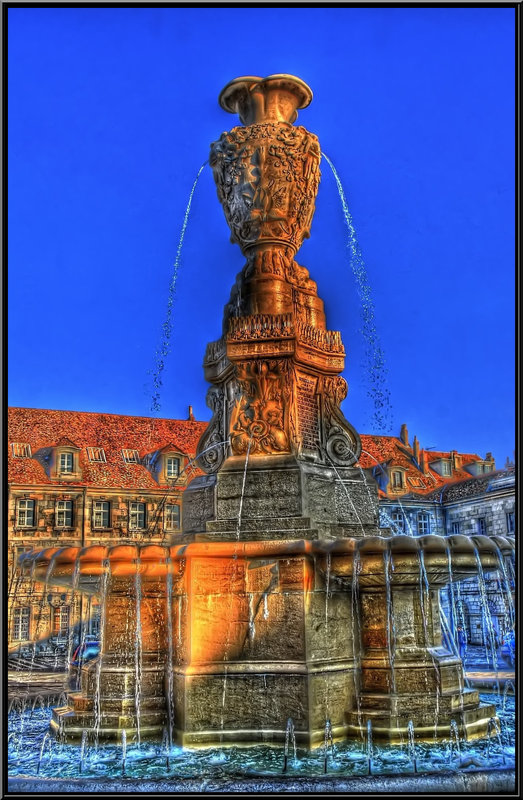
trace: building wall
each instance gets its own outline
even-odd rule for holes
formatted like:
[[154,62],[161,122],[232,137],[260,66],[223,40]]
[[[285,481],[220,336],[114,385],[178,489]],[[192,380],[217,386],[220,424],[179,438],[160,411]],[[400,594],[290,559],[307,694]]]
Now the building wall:
[[[91,488],[35,487],[14,485],[10,487],[8,505],[8,563],[9,589],[8,616],[8,645],[11,650],[36,640],[43,649],[66,642],[67,636],[54,633],[53,628],[54,607],[70,606],[70,626],[75,627],[75,639],[80,637],[80,620],[94,636],[97,627],[92,618],[95,613],[96,600],[74,596],[72,590],[43,584],[31,579],[30,570],[21,572],[17,565],[20,555],[26,551],[36,551],[54,547],[82,547],[97,544],[107,545],[136,543],[167,544],[174,542],[181,529],[166,530],[164,524],[165,502],[180,506],[180,521],[181,517],[181,487],[151,492],[129,492]],[[110,503],[110,526],[99,530],[93,527],[93,504],[96,500]],[[145,528],[141,530],[129,530],[129,502],[145,503],[146,509]],[[60,500],[71,500],[73,504],[72,527],[56,527],[56,503]],[[21,527],[17,525],[17,505],[19,500],[34,500],[34,525]],[[30,608],[28,638],[19,638],[23,626],[15,609]]]

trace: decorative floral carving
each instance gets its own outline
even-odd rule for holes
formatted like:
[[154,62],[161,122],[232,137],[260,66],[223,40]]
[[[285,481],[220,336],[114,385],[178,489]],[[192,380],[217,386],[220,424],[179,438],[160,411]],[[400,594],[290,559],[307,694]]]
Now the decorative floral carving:
[[288,362],[284,360],[250,361],[237,365],[237,378],[241,393],[232,410],[230,425],[231,437],[231,449],[234,454],[240,455],[248,451],[253,454],[263,454],[289,452],[289,439],[285,427],[285,409],[288,392],[285,388],[285,379],[288,368]]
[[244,252],[263,241],[269,242],[277,249],[289,246],[294,254],[309,233],[320,176],[319,163],[321,157],[318,138],[301,127],[290,126],[284,123],[272,122],[234,128],[220,137],[211,147],[210,163],[213,169],[219,197],[231,232],[231,241],[237,242]]

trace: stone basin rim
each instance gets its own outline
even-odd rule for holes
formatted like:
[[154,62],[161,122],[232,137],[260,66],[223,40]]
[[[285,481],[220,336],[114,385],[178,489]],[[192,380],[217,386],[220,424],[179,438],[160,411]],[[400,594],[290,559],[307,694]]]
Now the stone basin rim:
[[368,537],[360,539],[349,538],[333,540],[303,540],[228,542],[194,542],[176,545],[138,544],[91,545],[83,548],[79,547],[46,548],[40,551],[25,553],[20,556],[20,565],[36,564],[40,569],[47,564],[57,566],[80,562],[81,567],[106,561],[117,563],[139,561],[145,563],[165,563],[195,557],[285,558],[303,555],[320,556],[337,556],[350,555],[358,552],[364,555],[380,554],[388,552],[397,556],[420,553],[465,556],[487,554],[500,555],[511,553],[515,546],[509,539],[500,536],[493,538],[478,536],[467,537],[462,535],[443,537],[432,535],[417,537],[399,535],[390,537]]

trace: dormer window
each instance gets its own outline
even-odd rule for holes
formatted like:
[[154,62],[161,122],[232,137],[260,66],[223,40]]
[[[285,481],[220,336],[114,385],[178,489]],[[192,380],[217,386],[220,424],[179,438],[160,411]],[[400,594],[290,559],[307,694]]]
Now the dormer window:
[[[40,452],[44,462],[50,466],[50,472],[49,476],[60,481],[74,481],[81,478],[81,471],[79,465],[79,448],[73,443],[68,440],[61,440],[53,447]],[[37,459],[39,454],[34,454]]]
[[125,463],[139,463],[139,455],[137,450],[129,449],[122,449],[122,456]]
[[58,460],[58,471],[62,474],[74,473],[74,456],[72,452],[60,452]]
[[403,472],[396,470],[392,471],[392,489],[404,489],[404,477]]
[[29,444],[23,443],[17,443],[13,442],[11,445],[12,453],[15,458],[31,458],[31,448]]
[[179,457],[173,456],[167,456],[165,459],[165,474],[168,479],[175,479],[179,476],[180,472],[180,461]]
[[87,447],[87,454],[90,462],[94,462],[105,463],[106,459],[105,453],[103,448],[99,447]]
[[443,461],[441,462],[442,474],[444,476],[451,476],[452,472],[452,470],[451,465],[449,461]]

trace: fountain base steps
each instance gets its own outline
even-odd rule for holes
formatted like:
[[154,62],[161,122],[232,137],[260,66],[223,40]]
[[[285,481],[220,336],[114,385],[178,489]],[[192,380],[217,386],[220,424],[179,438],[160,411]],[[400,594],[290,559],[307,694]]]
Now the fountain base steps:
[[[421,703],[415,704],[398,701],[398,709],[373,707],[366,704],[368,698],[364,697],[358,711],[352,711],[346,714],[349,731],[347,735],[351,738],[364,736],[369,720],[372,727],[372,735],[374,740],[391,744],[402,744],[408,741],[409,735],[408,730],[409,722],[413,723],[416,740],[429,742],[438,739],[452,739],[452,722],[457,725],[460,738],[468,740],[487,736],[490,721],[497,716],[495,704],[478,704],[474,701],[469,708],[453,708],[454,703],[444,703],[445,698],[441,696],[439,709],[429,706],[425,697],[425,709],[420,708]],[[408,708],[408,712],[398,710]]]
[[325,539],[372,536],[378,534],[377,501],[377,484],[355,467],[331,467],[294,458],[285,458],[276,467],[266,458],[257,457],[249,459],[249,469],[244,471],[245,459],[240,459],[237,465],[226,463],[227,467],[218,473],[194,478],[185,491],[183,497],[184,536],[197,534],[198,540],[265,540],[283,537],[290,539]]
[[147,698],[147,706],[140,709],[140,724],[138,729],[134,699],[126,698],[103,702],[101,710],[99,727],[96,726],[96,715],[92,702],[81,696],[70,695],[73,705],[53,709],[50,725],[52,731],[70,741],[81,741],[83,733],[87,731],[101,742],[121,741],[122,731],[126,732],[128,741],[137,740],[139,731],[139,739],[161,740],[167,724],[166,719],[165,701],[163,697]]

